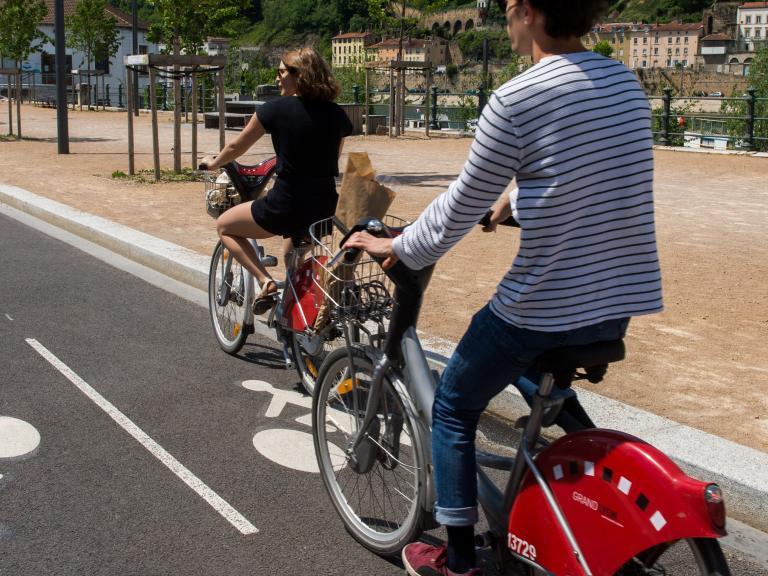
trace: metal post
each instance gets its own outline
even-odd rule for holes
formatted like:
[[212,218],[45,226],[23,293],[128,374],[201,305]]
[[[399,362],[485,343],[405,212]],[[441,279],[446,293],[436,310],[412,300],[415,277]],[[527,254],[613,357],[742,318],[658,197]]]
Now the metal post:
[[[138,54],[138,17],[137,0],[132,0],[131,4],[132,16],[132,54]],[[139,98],[139,80],[138,69],[132,70],[133,82],[134,113],[137,117],[139,113],[139,108],[138,104]]]
[[488,42],[487,31],[483,38],[483,54],[482,77],[481,85],[479,89],[478,106],[478,117],[487,103],[488,75]]
[[8,117],[9,135],[13,135],[13,102],[11,96],[11,76],[10,72],[7,76],[7,83],[8,105]]
[[[135,175],[134,144],[134,136],[133,111],[137,103],[135,99],[135,92],[132,85],[134,78],[133,70],[126,69],[126,86],[128,91],[127,104],[128,130],[129,175]],[[120,101],[122,107],[122,85],[119,85],[119,91]]]
[[[123,107],[123,84],[119,84],[118,89],[118,107],[121,108]],[[130,74],[133,74],[132,70]]]
[[364,135],[370,135],[369,114],[369,69],[365,67],[365,84],[364,105],[364,109],[363,113],[365,128]]
[[69,154],[68,118],[67,114],[66,66],[66,62],[64,18],[64,0],[55,0],[55,47],[56,79],[57,107],[57,132],[58,154]]
[[192,120],[192,169],[196,170],[198,166],[197,157],[197,113],[198,115],[197,106],[197,80],[196,67],[193,67],[191,75],[191,98]]
[[108,83],[105,87],[105,105],[110,107],[112,106],[110,96],[110,86]]
[[22,93],[21,70],[20,66],[16,75],[16,106],[17,134],[19,139],[23,138],[22,137],[21,122],[21,105]]
[[665,146],[670,146],[669,132],[671,101],[671,88],[667,87],[663,89],[662,103],[663,101],[662,130],[662,134],[658,144]]
[[749,87],[747,90],[747,95],[744,97],[746,101],[745,135],[741,149],[748,151],[752,151],[755,149],[754,136],[755,105],[756,103],[756,91],[754,87]]
[[394,128],[395,102],[394,95],[395,91],[394,80],[394,70],[390,65],[389,76],[389,107],[388,130],[388,134],[390,137],[394,137],[394,133],[393,126]]
[[441,128],[437,121],[437,86],[433,86],[431,95],[432,101],[431,114],[430,129],[435,130],[440,130]]
[[159,140],[158,128],[155,74],[155,69],[150,66],[149,75],[149,94],[152,122],[153,149],[154,171],[156,181],[160,180]]
[[359,104],[359,99],[360,93],[359,95],[360,90],[359,86],[357,84],[353,84],[352,88],[353,96],[353,103],[355,104]]
[[424,94],[424,99],[425,109],[424,120],[425,132],[426,138],[430,136],[429,132],[430,128],[430,92],[432,80],[432,73],[431,68],[426,71],[426,82]]
[[223,149],[225,145],[225,85],[224,76],[225,72],[223,66],[218,73],[218,99],[219,121],[219,131],[220,149]]

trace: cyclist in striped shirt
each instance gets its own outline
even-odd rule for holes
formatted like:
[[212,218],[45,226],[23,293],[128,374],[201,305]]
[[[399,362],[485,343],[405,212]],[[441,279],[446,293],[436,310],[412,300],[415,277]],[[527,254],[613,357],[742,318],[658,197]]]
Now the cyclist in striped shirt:
[[[607,5],[604,0],[498,0],[506,12],[508,34],[515,52],[532,56],[534,65],[496,90],[481,115],[467,161],[458,179],[395,241],[358,234],[347,243],[387,259],[385,266],[398,259],[416,270],[433,263],[469,232],[495,203],[490,229],[513,213],[521,228],[520,247],[489,303],[475,315],[441,377],[434,404],[432,442],[436,495],[436,519],[447,527],[447,548],[418,543],[407,545],[402,554],[410,575],[476,574],[473,535],[477,515],[474,439],[478,420],[491,398],[528,371],[535,357],[549,349],[623,337],[630,317],[662,310],[660,271],[656,248],[653,209],[653,167],[650,105],[636,78],[622,63],[586,50],[580,40]],[[514,178],[517,188],[513,197],[499,199]]]

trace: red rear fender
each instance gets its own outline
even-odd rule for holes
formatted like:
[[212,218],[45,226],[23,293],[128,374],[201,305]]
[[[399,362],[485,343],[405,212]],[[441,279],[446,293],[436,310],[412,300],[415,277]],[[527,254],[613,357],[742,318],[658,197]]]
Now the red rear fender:
[[[591,570],[597,575],[613,574],[629,559],[646,549],[668,541],[696,537],[718,538],[726,533],[714,525],[704,498],[706,483],[688,477],[664,454],[646,442],[624,433],[597,429],[571,434],[556,441],[536,457],[537,466],[547,481],[566,517]],[[510,514],[509,545],[512,550],[531,559],[557,575],[581,575],[581,568],[571,553],[560,528],[533,476],[529,471]]]

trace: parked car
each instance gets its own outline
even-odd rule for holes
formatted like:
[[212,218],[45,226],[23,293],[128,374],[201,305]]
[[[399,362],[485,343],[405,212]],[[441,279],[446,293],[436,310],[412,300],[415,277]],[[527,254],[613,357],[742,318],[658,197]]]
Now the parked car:
[[709,95],[711,97],[722,97],[725,95],[720,91],[710,92]]

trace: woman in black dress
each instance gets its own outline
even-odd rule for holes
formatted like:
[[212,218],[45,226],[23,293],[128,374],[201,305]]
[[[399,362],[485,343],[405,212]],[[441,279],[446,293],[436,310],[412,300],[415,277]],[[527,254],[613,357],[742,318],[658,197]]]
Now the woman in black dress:
[[332,101],[338,96],[340,89],[328,65],[315,49],[306,47],[285,53],[280,61],[277,79],[282,97],[261,105],[241,134],[222,149],[218,155],[205,157],[200,163],[204,169],[215,170],[245,153],[263,134],[270,133],[277,158],[275,185],[264,198],[236,205],[217,218],[217,231],[223,244],[242,265],[257,278],[262,290],[254,308],[272,301],[271,295],[277,291],[277,286],[259,260],[248,238],[263,239],[278,235],[288,238],[307,234],[309,224],[334,215],[338,197],[335,187],[335,178],[338,174],[338,161],[343,145],[343,139],[353,131],[346,113]]

